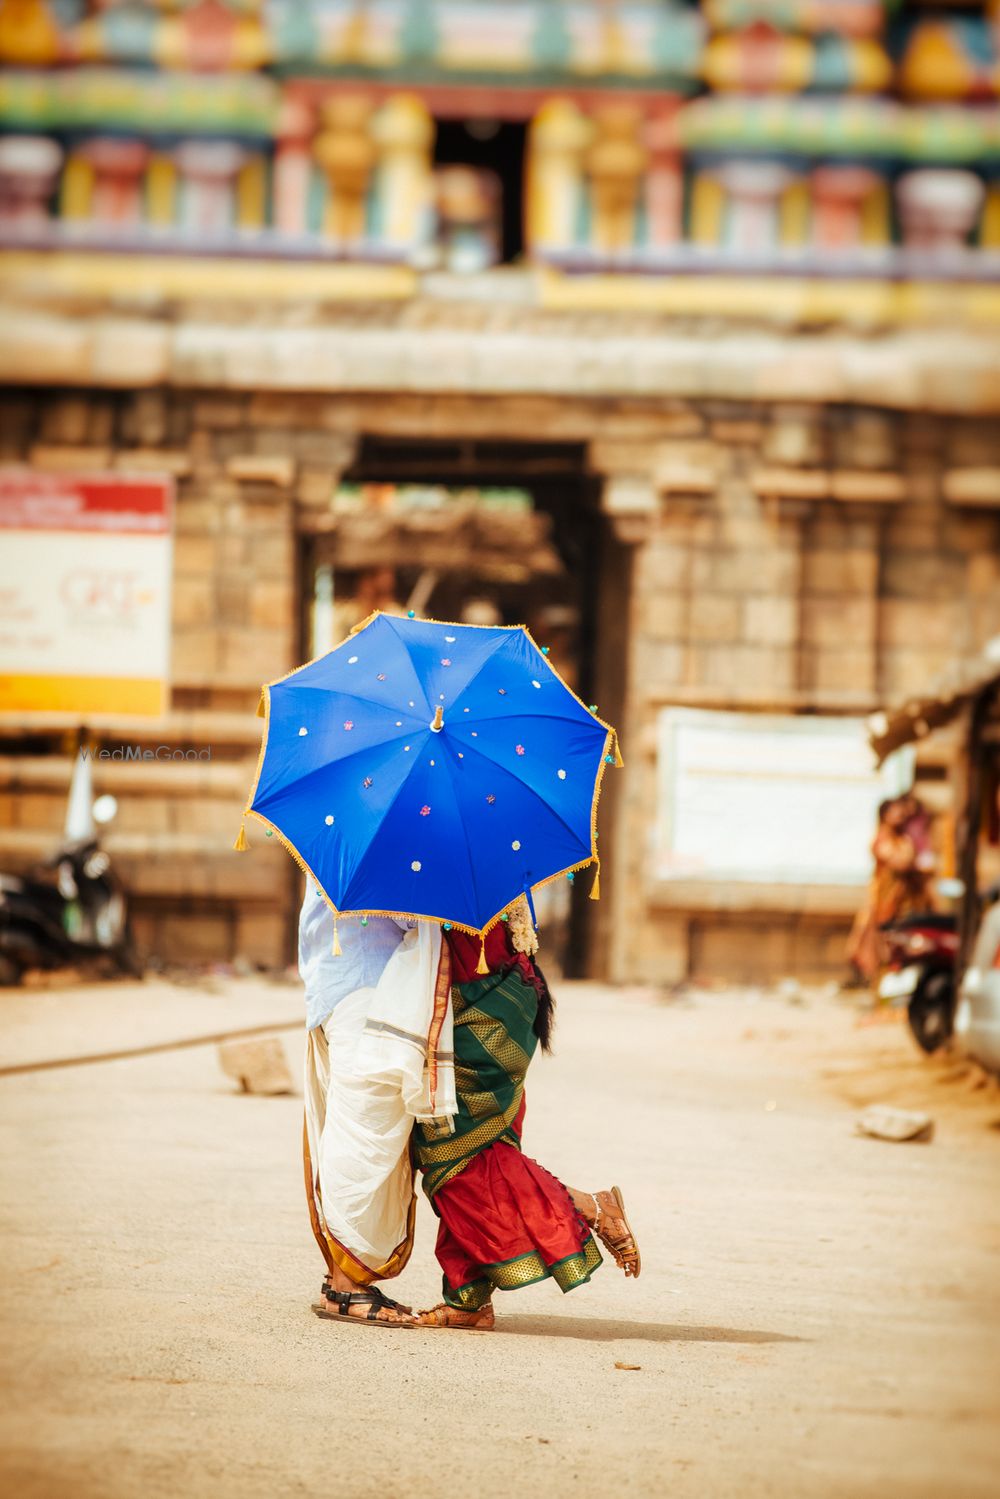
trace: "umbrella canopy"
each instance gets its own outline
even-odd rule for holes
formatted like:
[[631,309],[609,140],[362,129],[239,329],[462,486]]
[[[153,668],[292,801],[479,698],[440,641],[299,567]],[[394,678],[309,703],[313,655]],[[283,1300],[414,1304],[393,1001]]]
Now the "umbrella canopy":
[[471,626],[375,614],[337,648],[263,688],[265,727],[257,776],[245,810],[279,835],[339,914],[404,915],[441,921],[483,936],[516,898],[533,887],[597,861],[596,807],[605,765],[620,762],[614,730],[576,697],[523,627]]

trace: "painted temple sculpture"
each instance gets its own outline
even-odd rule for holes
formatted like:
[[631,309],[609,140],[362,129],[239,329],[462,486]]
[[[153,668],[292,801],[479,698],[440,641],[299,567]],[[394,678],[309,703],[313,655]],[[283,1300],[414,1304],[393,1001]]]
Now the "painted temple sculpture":
[[379,260],[470,272],[520,258],[576,269],[710,269],[806,263],[819,271],[929,262],[943,275],[991,277],[1000,259],[1000,5],[884,4],[879,0],[627,0],[505,0],[377,0],[158,0],[0,0],[0,240],[4,245],[116,247]]

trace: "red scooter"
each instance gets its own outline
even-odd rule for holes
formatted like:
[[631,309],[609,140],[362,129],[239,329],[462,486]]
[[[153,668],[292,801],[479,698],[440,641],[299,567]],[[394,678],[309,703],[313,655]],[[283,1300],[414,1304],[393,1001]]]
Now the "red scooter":
[[959,940],[957,919],[954,915],[935,912],[916,912],[884,924],[881,929],[888,953],[888,964],[879,983],[879,999],[897,1006],[906,1005],[911,1032],[922,1050],[931,1054],[944,1044],[952,1034],[956,993]]

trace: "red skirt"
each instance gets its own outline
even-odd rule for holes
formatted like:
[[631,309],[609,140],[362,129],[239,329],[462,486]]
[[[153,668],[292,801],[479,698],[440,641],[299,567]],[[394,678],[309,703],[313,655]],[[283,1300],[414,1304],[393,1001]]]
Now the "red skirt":
[[[578,1212],[565,1186],[509,1142],[499,1140],[470,1159],[461,1172],[438,1189],[433,1200],[440,1222],[435,1252],[443,1271],[445,1302],[472,1311],[489,1300],[494,1290],[510,1290],[550,1277],[566,1292],[587,1281],[602,1259],[585,1220]],[[520,1139],[526,1107],[523,1100],[512,1128]]]

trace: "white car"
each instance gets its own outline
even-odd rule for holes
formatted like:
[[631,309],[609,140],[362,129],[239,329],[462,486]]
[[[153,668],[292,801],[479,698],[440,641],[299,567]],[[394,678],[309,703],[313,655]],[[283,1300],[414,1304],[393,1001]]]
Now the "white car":
[[991,906],[984,915],[974,946],[970,963],[961,981],[954,1022],[954,1035],[960,1049],[991,1071],[1000,1075],[1000,902]]

